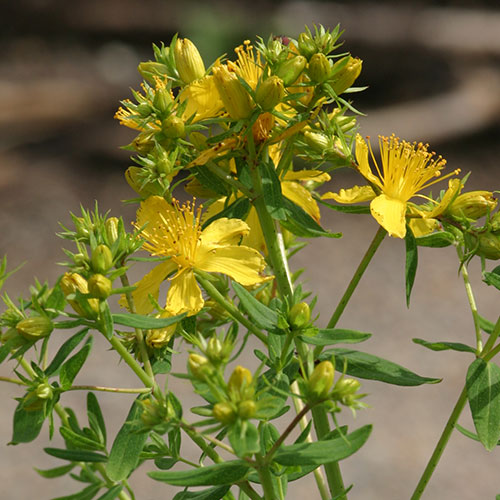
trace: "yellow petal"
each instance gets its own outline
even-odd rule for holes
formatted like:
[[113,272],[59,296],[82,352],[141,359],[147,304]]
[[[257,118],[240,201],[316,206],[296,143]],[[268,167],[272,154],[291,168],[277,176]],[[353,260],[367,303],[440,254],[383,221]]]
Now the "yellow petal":
[[431,219],[425,218],[426,219],[417,218],[413,218],[409,220],[409,225],[415,237],[423,236],[431,233],[435,231],[439,226],[439,222],[435,219]]
[[297,182],[293,182],[283,181],[281,184],[282,190],[282,194],[287,198],[299,206],[314,219],[319,223],[320,217],[320,211],[316,202],[309,191]]
[[404,238],[406,234],[406,203],[397,199],[391,198],[384,194],[378,196],[371,202],[370,206],[371,214],[384,229],[386,229],[390,236],[395,236],[400,238]]
[[187,105],[183,115],[183,119],[187,119],[194,114],[194,122],[207,118],[217,116],[223,110],[223,104],[216,89],[213,76],[209,75],[195,81],[185,87],[180,94],[179,98],[181,103],[187,101]]
[[226,246],[212,249],[208,251],[198,251],[197,256],[196,267],[207,272],[219,272],[227,275],[244,286],[248,286],[267,281],[270,278],[261,276],[260,273],[265,267],[265,262],[263,258],[257,250],[244,246]]
[[[159,290],[161,284],[169,274],[178,269],[177,266],[173,261],[169,260],[156,266],[138,282],[134,286],[138,287],[131,293],[137,314],[148,314],[155,308],[149,297],[150,295],[156,300],[158,300]],[[122,307],[128,307],[126,299],[123,295],[119,302]]]
[[167,294],[166,309],[171,315],[178,315],[187,312],[189,316],[195,314],[200,311],[203,306],[204,302],[201,291],[197,283],[192,269],[186,269],[174,277],[171,281],[170,287]]
[[252,206],[246,218],[246,222],[250,228],[249,234],[242,239],[242,245],[253,248],[267,256],[267,248],[264,236],[261,228],[260,223],[257,212]]
[[287,181],[300,180],[311,180],[317,183],[323,183],[329,181],[331,177],[328,173],[317,170],[300,170],[298,171],[289,171],[284,175],[283,179]]
[[381,188],[383,187],[381,182],[379,178],[373,174],[369,162],[369,149],[367,144],[361,136],[357,133],[356,139],[356,143],[355,154],[358,165],[358,171],[369,181]]
[[321,199],[325,200],[328,199],[332,199],[340,203],[347,204],[358,203],[372,200],[377,196],[371,187],[372,186],[355,186],[348,189],[340,189],[339,193],[328,192],[322,195]]
[[151,196],[143,201],[137,211],[136,224],[139,228],[145,226],[145,233],[152,234],[160,227],[165,225],[160,215],[174,210],[172,206],[161,196]]
[[453,179],[449,181],[449,186],[447,190],[444,194],[439,204],[430,211],[423,216],[429,218],[434,218],[442,214],[448,207],[455,198],[460,192],[463,186],[463,185],[460,179]]
[[234,245],[239,243],[242,237],[247,235],[250,230],[248,226],[244,221],[237,219],[220,218],[208,225],[202,232],[200,238],[201,246],[211,248],[223,245]]

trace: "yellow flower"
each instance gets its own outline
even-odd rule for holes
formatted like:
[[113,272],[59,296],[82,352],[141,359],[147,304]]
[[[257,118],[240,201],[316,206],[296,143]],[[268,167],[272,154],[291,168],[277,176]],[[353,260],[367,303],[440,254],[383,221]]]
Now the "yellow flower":
[[205,304],[194,274],[196,269],[208,272],[219,272],[227,275],[244,286],[262,283],[270,278],[260,275],[265,266],[264,258],[254,249],[238,245],[241,238],[249,233],[249,226],[239,219],[220,218],[201,230],[201,209],[195,209],[194,204],[187,203],[181,206],[175,199],[171,205],[160,196],[152,196],[142,202],[137,214],[136,227],[144,228],[141,235],[145,242],[143,248],[153,256],[162,256],[168,258],[154,268],[135,285],[137,287],[132,293],[137,312],[144,314],[151,312],[154,307],[150,299],[150,295],[157,301],[161,284],[169,275],[176,273],[169,279],[170,285],[167,295],[165,310],[172,316],[186,312],[190,315],[196,314]]
[[[441,157],[434,158],[434,153],[428,152],[427,145],[401,141],[393,135],[389,137],[379,136],[381,166],[376,162],[371,146],[364,141],[358,133],[356,140],[356,157],[359,171],[371,184],[371,192],[369,186],[356,187],[337,193],[327,193],[323,195],[324,199],[332,198],[341,203],[352,203],[371,200],[370,209],[372,215],[381,226],[388,231],[389,235],[404,238],[406,234],[406,215],[408,201],[415,196],[419,196],[418,192],[452,175],[458,174],[459,169],[441,178],[441,171],[447,162]],[[374,162],[375,170],[371,167],[368,158],[369,152]]]

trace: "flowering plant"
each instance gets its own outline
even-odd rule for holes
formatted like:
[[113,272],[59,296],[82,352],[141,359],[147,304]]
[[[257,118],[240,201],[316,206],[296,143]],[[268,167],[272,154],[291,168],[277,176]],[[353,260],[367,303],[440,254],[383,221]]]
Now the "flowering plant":
[[[73,225],[59,235],[76,246],[67,251],[66,270],[53,286],[36,282],[29,296],[15,301],[4,293],[5,310],[1,316],[0,362],[13,362],[13,373],[0,379],[22,387],[14,417],[12,444],[32,442],[48,421],[50,437],[58,428],[66,447],[44,450],[66,464],[37,472],[49,479],[68,474],[86,486],[64,499],[135,499],[128,477],[145,462],[151,479],[179,487],[175,499],[273,500],[291,498],[295,480],[311,473],[321,499],[347,499],[350,488],[344,485],[339,462],[357,452],[370,437],[370,424],[352,430],[343,425],[343,411],[364,411],[367,399],[359,378],[408,387],[439,382],[367,352],[337,346],[365,342],[371,334],[336,326],[345,308],[385,235],[406,241],[406,298],[408,305],[417,269],[418,247],[455,247],[474,322],[474,345],[445,341],[413,340],[428,349],[470,352],[475,358],[467,370],[464,388],[411,499],[420,499],[454,428],[491,450],[500,439],[500,369],[493,359],[499,351],[500,319],[493,323],[478,314],[466,267],[474,256],[481,260],[483,281],[500,290],[500,266],[487,272],[485,259],[500,259],[500,216],[492,191],[466,191],[458,169],[443,175],[445,160],[428,151],[428,145],[380,136],[378,153],[357,132],[358,113],[349,98],[362,67],[361,60],[339,51],[340,30],[318,27],[302,32],[296,40],[280,36],[237,46],[235,61],[219,57],[208,70],[192,41],[175,37],[169,46],[154,46],[154,60],[138,65],[144,81],[132,100],[124,100],[115,118],[138,133],[127,148],[135,154],[125,176],[139,206],[131,232],[121,219],[95,210],[72,216]],[[340,238],[321,225],[320,206],[346,214],[371,214],[380,226],[325,328],[313,312],[316,301],[300,282],[300,271],[290,272],[288,260],[312,238]],[[93,335],[102,335],[111,346],[110,356],[118,357],[132,370],[143,387],[129,388],[75,385],[91,352]],[[138,394],[112,444],[107,441],[105,420],[96,395],[97,391]],[[321,193],[317,192],[342,166],[357,171],[366,184]],[[88,426],[63,402],[66,391],[86,390]],[[200,403],[189,408],[182,394],[170,390],[170,377],[188,379]],[[258,343],[252,366],[243,366],[237,362],[251,339]],[[462,429],[456,422],[468,402],[476,430]],[[172,373],[172,357],[185,354],[186,368],[182,373]],[[199,459],[194,463],[185,453],[186,441],[199,448]],[[52,340],[57,330],[66,330],[67,339],[56,349]],[[140,268],[140,279],[131,285],[127,273],[131,267]],[[437,197],[423,191],[448,178]],[[0,286],[9,275],[5,257],[0,268]],[[180,201],[180,188],[197,199]]]

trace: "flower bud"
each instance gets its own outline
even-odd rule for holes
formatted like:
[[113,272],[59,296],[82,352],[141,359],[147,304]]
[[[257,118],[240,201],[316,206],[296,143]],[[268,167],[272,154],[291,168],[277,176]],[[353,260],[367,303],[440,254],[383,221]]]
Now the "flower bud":
[[37,397],[38,398],[43,400],[52,398],[53,392],[51,385],[47,382],[43,382],[45,383],[39,384],[36,388],[35,393]]
[[162,123],[162,131],[164,135],[168,138],[172,139],[184,137],[185,133],[185,126],[184,122],[182,118],[172,115],[166,119]]
[[145,335],[145,341],[148,346],[158,349],[163,347],[167,345],[175,332],[177,328],[177,324],[172,324],[165,328],[146,330]]
[[309,62],[308,71],[309,76],[312,81],[318,83],[322,83],[327,80],[329,76],[332,69],[330,62],[326,56],[322,53],[315,53],[311,58]]
[[285,94],[283,82],[280,78],[274,75],[261,82],[256,91],[256,101],[264,111],[271,111],[276,105],[280,103]]
[[152,108],[149,104],[145,103],[141,103],[136,106],[136,111],[142,118],[146,118],[151,114],[153,110]]
[[17,322],[16,329],[19,334],[27,340],[34,341],[47,336],[52,332],[54,327],[52,322],[49,318],[42,316],[37,316],[33,317],[27,318]]
[[500,231],[500,211],[498,211],[491,217],[490,224],[491,229],[493,232]]
[[160,88],[155,91],[155,94],[153,100],[153,105],[156,110],[163,114],[169,112],[172,107],[174,101],[171,94],[169,90],[165,88]]
[[252,382],[252,374],[248,369],[238,365],[234,370],[229,379],[228,384],[228,392],[231,394],[241,394],[242,390],[249,388]]
[[236,415],[234,410],[231,404],[226,402],[216,403],[213,408],[213,415],[215,419],[226,425],[232,424],[235,419]]
[[189,370],[196,379],[203,381],[213,372],[213,368],[211,364],[207,358],[203,356],[194,353],[189,354],[188,362]]
[[251,99],[248,93],[237,77],[235,73],[229,71],[225,65],[221,65],[213,68],[214,82],[220,97],[228,114],[235,120],[246,119],[253,111]]
[[299,77],[305,68],[307,63],[307,59],[300,55],[299,55],[285,61],[279,65],[276,71],[276,75],[281,78],[285,86],[285,87],[290,85],[294,83]]
[[298,48],[300,53],[309,60],[310,60],[313,55],[317,53],[317,47],[314,41],[308,33],[303,32],[299,35],[298,40]]
[[362,60],[358,58],[354,58],[350,56],[346,56],[334,64],[331,71],[332,77],[330,84],[335,93],[339,95],[352,86],[352,85],[358,77],[362,68]]
[[239,403],[238,408],[238,415],[243,419],[248,419],[253,417],[256,412],[257,408],[257,407],[256,403],[252,400],[244,400]]
[[308,381],[308,395],[314,400],[318,400],[325,399],[328,395],[334,379],[334,365],[329,361],[321,361],[315,368]]
[[142,77],[150,83],[154,85],[155,83],[155,78],[167,76],[168,70],[167,66],[161,63],[152,61],[148,61],[146,62],[141,62],[138,66],[138,70]]
[[318,153],[322,153],[326,150],[331,149],[331,144],[329,138],[324,134],[320,132],[307,131],[303,133],[305,141],[308,145]]
[[205,73],[205,67],[203,61],[199,52],[195,45],[189,39],[185,38],[183,39],[177,38],[174,49],[174,56],[177,70],[182,81],[186,84],[188,84],[203,77]]
[[163,194],[163,190],[159,184],[155,183],[147,182],[142,174],[144,169],[140,167],[136,167],[132,166],[127,169],[125,173],[125,177],[127,182],[133,190],[142,196],[146,198],[150,196]]
[[221,342],[217,337],[214,336],[209,339],[207,348],[206,353],[209,359],[213,362],[217,364],[224,360],[225,356],[224,357],[223,346]]
[[140,417],[143,424],[147,427],[152,427],[163,424],[169,416],[168,407],[164,401],[159,401],[149,398],[144,400],[140,401],[140,403],[142,410]]
[[115,217],[111,217],[106,220],[105,225],[106,236],[109,244],[113,244],[118,238],[119,234],[119,219]]
[[457,217],[465,217],[471,219],[476,220],[484,216],[495,208],[498,202],[491,192],[487,191],[471,191],[459,195],[448,208],[447,211],[450,215]]
[[496,260],[500,259],[500,236],[492,233],[485,233],[478,236],[478,248],[476,254],[487,259]]
[[309,323],[311,314],[309,305],[305,302],[301,302],[295,304],[291,309],[289,313],[289,318],[291,326],[295,329],[299,329],[305,326]]
[[350,378],[340,378],[334,387],[335,399],[339,401],[343,404],[347,406],[351,406],[357,399],[356,394],[361,386],[361,384],[358,380]]
[[91,296],[102,300],[106,299],[111,293],[112,289],[112,282],[106,277],[101,274],[95,274],[89,278],[88,282],[88,286],[89,292]]
[[[83,294],[88,294],[88,282],[80,275],[76,273],[71,273],[67,272],[62,276],[60,283],[61,289],[65,296],[76,293],[77,291]],[[84,317],[93,318],[99,313],[99,301],[96,299],[88,299],[89,310],[87,311],[75,300],[70,300],[68,301],[76,313]]]
[[103,244],[100,244],[93,250],[91,258],[91,262],[93,270],[97,273],[105,274],[112,267],[113,263],[113,258],[112,253],[109,247]]

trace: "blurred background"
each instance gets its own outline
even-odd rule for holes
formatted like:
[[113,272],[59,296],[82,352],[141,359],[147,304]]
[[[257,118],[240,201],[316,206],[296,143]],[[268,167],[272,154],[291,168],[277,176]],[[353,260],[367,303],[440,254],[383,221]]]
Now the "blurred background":
[[[120,201],[134,196],[122,175],[130,163],[128,152],[119,149],[135,135],[112,119],[121,99],[130,97],[130,89],[139,86],[138,63],[152,58],[151,43],[169,42],[174,32],[195,41],[207,65],[224,51],[232,58],[233,48],[245,39],[274,34],[296,37],[306,24],[320,23],[331,28],[339,23],[344,31],[345,49],[363,59],[363,71],[357,84],[370,86],[364,93],[354,95],[356,107],[368,115],[360,118],[361,134],[370,135],[397,133],[402,138],[427,142],[448,160],[449,167],[472,173],[467,185],[468,189],[500,189],[500,12],[498,0],[478,1],[355,2],[258,0],[251,1],[91,0],[0,0],[0,254],[7,254],[10,268],[27,262],[6,285],[12,297],[25,292],[35,276],[53,283],[62,270],[56,263],[65,259],[56,232],[81,205],[91,209],[97,200],[101,210],[133,220],[135,208]],[[364,382],[370,408],[359,413],[355,423],[347,412],[341,416],[352,428],[374,421],[374,432],[360,453],[342,463],[346,484],[354,483],[350,500],[404,499],[410,497],[463,384],[468,363],[467,354],[430,352],[410,342],[412,337],[473,343],[473,326],[453,249],[421,249],[418,272],[410,309],[406,309],[404,297],[404,242],[386,238],[338,326],[372,332],[374,337],[360,348],[400,363],[422,375],[443,378],[441,384],[410,389]],[[321,323],[325,325],[377,228],[371,217],[325,213],[322,225],[346,235],[340,240],[315,240],[291,262],[294,269],[305,267],[306,286],[317,295]],[[0,479],[6,500],[23,500],[34,495],[43,500],[65,495],[82,488],[70,479],[42,480],[31,467],[46,468],[61,464],[41,451],[42,446],[61,446],[58,435],[50,444],[46,427],[36,442],[7,448],[18,390],[2,384],[3,403],[0,408]],[[500,492],[500,454],[496,450],[487,454],[481,446],[455,433],[423,498],[438,500],[492,498]],[[121,365],[111,362],[104,343],[97,341],[88,370],[80,375],[79,383],[133,386],[136,382]],[[499,293],[481,283],[479,267],[473,262],[470,269],[481,314],[495,322],[499,309]],[[140,500],[170,499],[178,491],[146,478],[150,465],[145,463],[132,479]],[[132,399],[99,394],[113,437],[124,419]],[[334,190],[358,182],[351,172],[336,175],[328,188]],[[288,494],[291,500],[310,493],[313,479],[299,481]],[[82,394],[72,394],[61,401],[81,409]],[[467,409],[460,423],[472,428]],[[256,362],[249,347],[248,364]],[[10,366],[4,365],[0,373],[7,376]]]

